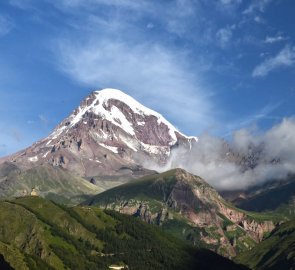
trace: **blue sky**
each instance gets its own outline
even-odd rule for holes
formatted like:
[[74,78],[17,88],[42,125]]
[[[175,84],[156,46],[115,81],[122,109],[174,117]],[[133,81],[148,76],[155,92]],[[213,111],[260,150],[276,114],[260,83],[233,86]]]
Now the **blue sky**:
[[93,90],[107,87],[118,88],[131,95],[145,105],[161,113],[183,132],[189,135],[208,133],[229,138],[233,131],[242,128],[255,128],[266,130],[286,117],[293,117],[295,96],[295,0],[168,0],[164,1],[134,0],[2,0],[0,5],[0,156],[17,151],[44,137],[79,104],[80,100]]

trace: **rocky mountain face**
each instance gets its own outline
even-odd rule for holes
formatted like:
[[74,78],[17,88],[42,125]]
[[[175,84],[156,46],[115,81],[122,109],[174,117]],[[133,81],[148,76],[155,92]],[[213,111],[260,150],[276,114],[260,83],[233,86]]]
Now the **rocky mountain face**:
[[101,207],[113,209],[126,214],[137,216],[146,222],[160,225],[179,236],[196,244],[204,245],[214,250],[223,255],[231,257],[242,251],[252,248],[256,243],[261,241],[265,233],[272,231],[274,228],[274,223],[271,218],[258,218],[250,213],[237,209],[228,203],[209,185],[204,180],[181,169],[176,169],[165,173],[148,176],[134,182],[125,184],[102,193],[87,201],[86,204],[93,205],[97,205]]
[[180,133],[161,115],[145,107],[129,96],[118,90],[112,89],[105,89],[100,91],[95,91],[83,100],[78,108],[68,117],[60,123],[48,137],[36,143],[23,151],[6,158],[5,161],[9,161],[21,168],[30,168],[45,164],[62,167],[83,176],[89,177],[98,176],[119,176],[144,175],[150,172],[144,170],[142,164],[151,161],[155,161],[159,164],[163,164],[168,159],[172,148],[182,144],[189,150],[198,139],[194,137],[188,137]]
[[155,172],[145,168],[151,162],[158,164],[165,164],[170,155],[173,148],[181,146],[189,151],[198,140],[194,137],[188,137],[179,132],[161,115],[154,111],[147,108],[119,90],[111,89],[105,89],[100,91],[94,91],[81,102],[80,106],[58,125],[49,136],[35,143],[31,147],[10,156],[0,159],[0,197],[14,197],[29,194],[33,188],[38,188],[39,195],[65,203],[78,203],[85,199],[88,195],[92,196],[107,189]]

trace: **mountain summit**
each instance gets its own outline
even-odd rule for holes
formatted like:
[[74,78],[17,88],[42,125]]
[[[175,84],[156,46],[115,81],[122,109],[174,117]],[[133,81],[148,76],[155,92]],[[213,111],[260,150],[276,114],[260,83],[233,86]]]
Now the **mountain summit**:
[[30,168],[45,164],[49,164],[71,170],[81,176],[91,177],[98,176],[131,175],[135,173],[143,174],[141,165],[145,162],[152,161],[163,164],[167,161],[173,147],[183,145],[190,149],[193,143],[198,139],[194,137],[188,137],[180,132],[160,114],[144,106],[131,97],[119,90],[113,89],[105,89],[93,92],[81,102],[80,106],[58,125],[48,137],[34,144],[30,147],[7,158],[22,168]]

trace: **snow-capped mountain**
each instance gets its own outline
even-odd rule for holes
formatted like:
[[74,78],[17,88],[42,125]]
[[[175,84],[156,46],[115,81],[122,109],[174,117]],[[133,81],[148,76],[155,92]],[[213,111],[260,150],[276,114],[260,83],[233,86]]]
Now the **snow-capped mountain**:
[[198,139],[195,137],[188,137],[181,133],[169,122],[160,114],[144,106],[131,97],[119,90],[113,89],[105,89],[93,92],[81,102],[80,106],[68,117],[60,123],[48,137],[36,143],[30,147],[20,152],[9,157],[9,160],[15,162],[23,167],[32,167],[43,164],[50,164],[68,169],[84,176],[111,175],[133,172],[138,170],[149,161],[151,161],[164,164],[169,157],[172,148],[181,145],[185,145],[189,150]]

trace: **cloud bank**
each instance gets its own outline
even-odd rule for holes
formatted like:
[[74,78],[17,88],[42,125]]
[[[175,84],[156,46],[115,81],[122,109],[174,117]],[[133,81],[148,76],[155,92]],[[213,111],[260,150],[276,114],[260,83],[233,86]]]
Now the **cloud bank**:
[[200,176],[213,186],[219,190],[236,190],[245,189],[252,186],[259,185],[271,180],[285,179],[290,174],[295,174],[295,118],[287,118],[264,133],[258,134],[245,129],[236,131],[230,144],[220,138],[207,135],[200,136],[198,141],[191,151],[187,154],[187,149],[181,148],[173,150],[168,164],[164,167],[160,167],[153,164],[147,164],[152,168],[158,170],[163,171],[173,168],[180,167]]

